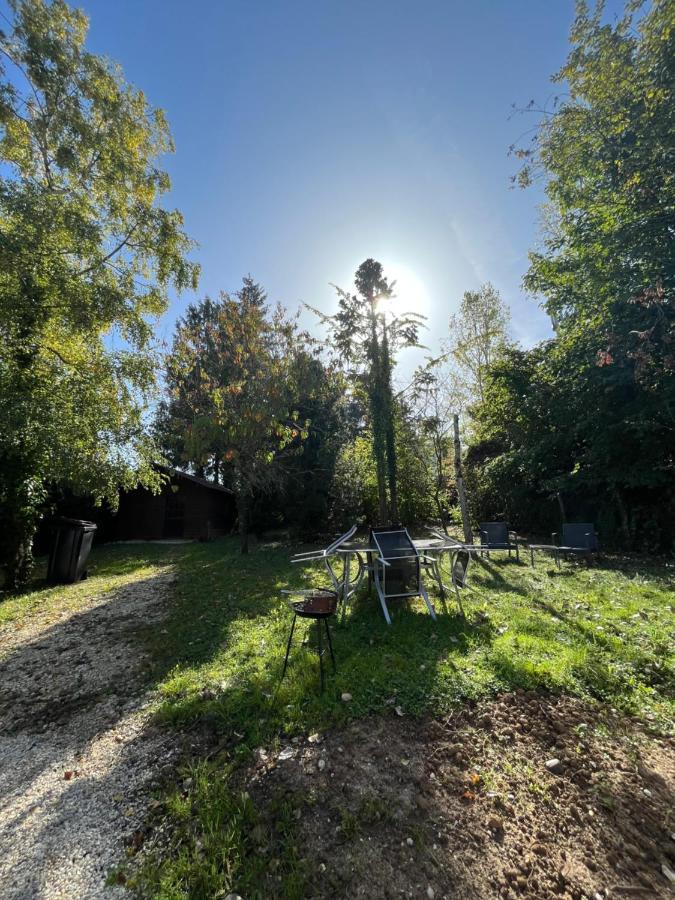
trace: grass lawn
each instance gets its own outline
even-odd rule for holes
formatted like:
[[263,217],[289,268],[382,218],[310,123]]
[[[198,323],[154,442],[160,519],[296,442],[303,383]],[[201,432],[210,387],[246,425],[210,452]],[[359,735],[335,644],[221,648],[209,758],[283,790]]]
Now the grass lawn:
[[[0,606],[0,622],[20,621],[36,610],[74,604],[88,591],[110,591],[129,580],[150,577],[169,561],[177,570],[176,597],[165,623],[141,636],[151,649],[150,683],[158,689],[158,717],[170,726],[198,731],[203,744],[186,766],[182,783],[164,794],[156,816],[171,820],[170,836],[162,839],[132,880],[142,891],[164,897],[213,897],[235,889],[247,899],[268,896],[261,887],[267,862],[258,852],[262,817],[236,777],[262,747],[273,753],[294,736],[348,727],[348,721],[375,714],[437,717],[472,700],[520,689],[569,694],[640,718],[656,731],[667,732],[673,724],[673,565],[634,558],[608,558],[591,568],[571,562],[556,570],[550,558],[538,557],[534,569],[498,554],[472,565],[463,601],[467,619],[461,618],[451,597],[444,612],[436,595],[438,622],[433,622],[420,601],[392,607],[393,625],[387,628],[375,597],[357,597],[344,618],[332,624],[338,674],[328,676],[325,695],[319,696],[317,658],[300,645],[308,627],[299,619],[287,678],[279,684],[291,615],[279,591],[286,587],[326,583],[321,570],[291,566],[289,546],[263,546],[242,558],[233,539],[211,543],[167,546],[131,545],[95,549],[88,581],[69,587],[34,590],[6,599]],[[302,897],[306,867],[295,841],[293,804],[282,797],[275,801],[273,833],[265,838],[277,847],[279,897]]]

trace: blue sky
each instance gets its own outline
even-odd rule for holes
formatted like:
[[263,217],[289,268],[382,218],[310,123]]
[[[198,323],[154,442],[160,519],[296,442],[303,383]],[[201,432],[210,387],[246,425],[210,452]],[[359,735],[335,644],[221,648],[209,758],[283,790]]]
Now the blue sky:
[[[182,210],[203,271],[199,294],[236,289],[243,274],[250,273],[264,284],[271,298],[295,310],[302,300],[329,312],[336,302],[330,281],[347,287],[358,263],[373,255],[402,278],[407,299],[430,317],[425,342],[436,347],[463,292],[491,279],[511,306],[514,335],[528,345],[549,334],[548,318],[520,288],[529,250],[537,240],[540,193],[509,188],[516,161],[507,157],[508,146],[533,123],[523,116],[509,120],[512,102],[544,101],[556,91],[549,78],[565,60],[573,0],[472,0],[468,2],[398,2],[394,0],[285,2],[214,0],[86,0],[79,4],[91,18],[89,48],[120,62],[128,80],[143,89],[151,103],[166,110],[177,150],[166,162],[174,186],[169,202]],[[174,320],[195,296],[181,295],[159,325],[159,335],[170,340]],[[619,3],[609,3],[608,13],[621,10]]]

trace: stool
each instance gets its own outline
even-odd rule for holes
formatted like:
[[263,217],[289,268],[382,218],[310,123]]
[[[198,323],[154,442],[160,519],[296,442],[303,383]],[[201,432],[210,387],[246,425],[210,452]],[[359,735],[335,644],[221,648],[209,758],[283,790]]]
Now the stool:
[[307,591],[303,600],[289,603],[290,607],[294,614],[287,645],[281,680],[283,680],[286,672],[296,621],[298,617],[315,620],[317,628],[317,650],[319,658],[321,689],[322,694],[324,690],[324,681],[322,623],[325,628],[334,673],[336,669],[336,665],[328,619],[335,614],[338,596],[336,592],[327,590]]

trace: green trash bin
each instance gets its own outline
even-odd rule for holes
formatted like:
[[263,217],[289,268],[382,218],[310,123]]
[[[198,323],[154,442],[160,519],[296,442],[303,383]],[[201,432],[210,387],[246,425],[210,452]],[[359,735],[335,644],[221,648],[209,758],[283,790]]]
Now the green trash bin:
[[87,574],[86,565],[97,527],[93,522],[62,517],[57,521],[54,538],[49,560],[47,580],[51,583],[73,583],[85,578]]

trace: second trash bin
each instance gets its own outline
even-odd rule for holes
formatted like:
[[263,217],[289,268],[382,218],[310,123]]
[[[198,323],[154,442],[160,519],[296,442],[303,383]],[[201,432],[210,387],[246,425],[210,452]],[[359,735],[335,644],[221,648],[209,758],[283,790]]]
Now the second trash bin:
[[62,517],[57,521],[54,538],[49,560],[47,580],[52,583],[72,583],[80,580],[86,576],[86,564],[91,548],[95,531],[98,527],[93,522]]

